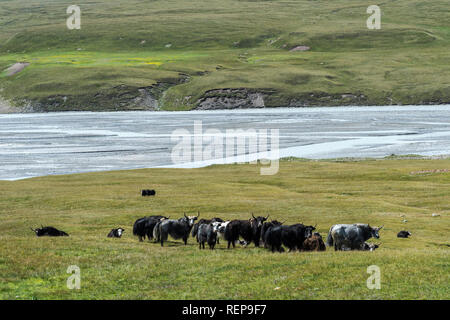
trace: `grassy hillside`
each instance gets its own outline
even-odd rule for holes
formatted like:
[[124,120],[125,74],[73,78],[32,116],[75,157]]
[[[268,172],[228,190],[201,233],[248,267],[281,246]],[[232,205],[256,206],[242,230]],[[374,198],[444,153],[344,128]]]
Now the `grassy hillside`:
[[[121,1],[117,0],[78,1],[81,11],[81,30],[67,30],[66,25],[66,0],[0,0],[0,71],[17,62],[27,61],[31,64],[21,72],[8,77],[4,71],[0,76],[1,95],[17,106],[28,105],[38,111],[71,110],[161,109],[178,110],[199,107],[199,100],[207,95],[217,102],[224,96],[235,102],[241,94],[246,100],[252,92],[262,93],[265,106],[300,106],[309,105],[450,103],[450,17],[447,0],[427,2],[414,0],[385,1],[378,4],[382,11],[381,30],[367,30],[367,1],[349,0],[322,1],[192,0]],[[239,94],[208,90],[240,87]],[[310,46],[310,51],[289,52],[297,45]],[[157,105],[148,101],[158,100]]]
[[[420,299],[449,299],[449,258],[450,206],[447,198],[450,193],[450,174],[444,170],[427,173],[418,171],[450,168],[450,160],[394,160],[389,159],[356,162],[304,161],[282,161],[277,176],[260,176],[257,165],[235,165],[215,166],[199,169],[153,169],[47,177],[11,182],[0,181],[0,299],[122,299]],[[251,214],[269,214],[275,219],[316,224],[324,237],[332,224],[360,222],[386,226],[381,230],[381,246],[376,252],[337,252],[330,250],[319,253],[271,253],[262,248],[247,247],[227,250],[222,242],[215,251],[200,251],[190,237],[187,247],[174,240],[162,249],[159,244],[138,241],[130,234],[134,219],[151,214],[162,214],[177,217],[198,210],[205,217],[220,216],[227,219],[246,218]],[[71,234],[66,238],[36,238],[29,227],[42,224],[55,226]],[[381,290],[370,290],[366,288],[367,267],[374,264],[381,268]],[[68,265],[78,265],[81,269],[81,290],[75,291],[66,289]],[[112,227],[126,227],[123,239],[107,239],[106,235]],[[156,188],[157,197],[141,198],[138,191],[145,187]],[[406,229],[413,233],[410,239],[396,239],[397,232]]]

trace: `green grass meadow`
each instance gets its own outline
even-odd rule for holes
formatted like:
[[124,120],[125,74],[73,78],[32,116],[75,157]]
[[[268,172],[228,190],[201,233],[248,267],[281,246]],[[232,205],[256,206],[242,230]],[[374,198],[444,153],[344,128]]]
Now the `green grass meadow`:
[[[368,1],[258,0],[168,0],[138,1],[101,0],[95,1],[81,0],[77,2],[81,9],[81,30],[67,30],[66,0],[0,0],[0,71],[17,62],[24,61],[30,62],[30,66],[10,78],[3,72],[0,76],[1,96],[18,106],[31,102],[44,103],[57,97],[68,97],[72,105],[63,103],[54,110],[107,110],[111,107],[110,96],[119,91],[126,94],[159,82],[172,82],[187,74],[189,82],[171,86],[160,99],[161,108],[167,110],[185,110],[195,108],[197,102],[208,90],[224,88],[244,88],[270,91],[271,95],[265,101],[266,106],[285,106],[292,100],[305,100],[311,94],[327,96],[346,94],[364,95],[367,105],[441,103],[450,101],[450,18],[447,0],[422,1],[416,0],[385,1],[379,4],[382,13],[381,30],[368,30],[366,25]],[[310,45],[311,50],[304,52],[289,52],[296,45]],[[329,105],[346,103],[325,98]]]
[[[425,170],[450,169],[450,160],[388,159],[383,160],[345,161],[313,161],[294,159],[280,161],[280,172],[273,176],[260,176],[259,165],[217,165],[199,169],[150,169],[42,177],[17,181],[0,181],[0,299],[450,299],[450,255],[450,173],[443,171],[417,173]],[[219,216],[225,219],[247,219],[253,213],[292,223],[318,224],[318,230],[325,238],[331,224],[362,222],[375,226],[384,225],[378,240],[370,240],[382,245],[374,252],[336,252],[328,247],[326,252],[312,252],[272,253],[252,245],[229,250],[223,242],[214,250],[199,250],[192,237],[186,247],[179,241],[169,241],[165,247],[147,241],[139,243],[132,233],[132,225],[137,218],[160,213],[174,218],[199,211],[203,218]],[[42,225],[53,225],[69,233],[71,237],[55,238],[37,238],[29,228]],[[72,264],[81,268],[81,290],[70,290],[66,288],[67,269]],[[366,285],[369,265],[378,265],[381,271],[381,290],[369,290]],[[120,226],[126,229],[122,239],[106,238],[109,229]],[[154,188],[158,192],[155,197],[140,197],[142,188]],[[400,229],[412,231],[412,238],[400,239],[395,236]]]

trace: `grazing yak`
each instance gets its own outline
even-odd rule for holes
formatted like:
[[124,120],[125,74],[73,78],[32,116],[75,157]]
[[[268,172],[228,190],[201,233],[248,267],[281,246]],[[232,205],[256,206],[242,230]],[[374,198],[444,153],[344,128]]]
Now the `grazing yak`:
[[154,196],[156,195],[156,191],[152,189],[153,190],[147,189],[145,189],[141,191],[141,195],[144,196]]
[[215,224],[212,223],[208,224],[202,224],[198,227],[198,231],[197,240],[199,244],[199,249],[205,249],[205,242],[207,242],[209,246],[210,249],[213,250],[217,242],[217,231],[218,225],[217,223]]
[[140,218],[136,220],[133,226],[133,235],[138,236],[140,242],[142,242],[145,238],[147,235],[148,240],[152,240],[153,238],[153,234],[154,228],[159,221],[166,219],[170,219],[167,217],[159,215],[154,215],[156,216],[151,216]]
[[380,229],[384,226],[378,227],[372,227],[367,224],[355,223],[357,224],[340,224],[334,225],[330,228],[327,239],[327,246],[334,246],[335,250],[343,250],[347,249],[352,250],[363,250],[364,244],[367,240],[373,237],[378,239]]
[[107,237],[112,238],[121,238],[122,235],[125,230],[126,229],[120,228],[115,228],[117,229],[113,229],[108,233]]
[[37,228],[35,229],[31,228],[32,231],[35,232],[36,236],[40,237],[43,236],[49,236],[53,237],[60,236],[69,236],[66,232],[59,230],[51,226],[49,226],[43,227],[41,224],[41,228]]
[[312,236],[304,240],[303,245],[303,251],[325,251],[326,247],[321,235],[319,233],[315,232]]
[[257,248],[259,245],[261,234],[261,230],[264,222],[268,219],[269,215],[266,217],[260,217],[262,216],[255,217],[252,213],[252,218],[248,220],[233,220],[228,223],[225,229],[224,237],[228,244],[228,249],[232,244],[234,249],[236,243],[239,242],[239,238],[242,237],[246,246],[252,242],[252,240]]
[[173,219],[169,219],[159,222],[155,228],[155,232],[154,233],[157,238],[160,242],[162,247],[165,240],[166,242],[169,235],[176,240],[178,239],[182,239],[185,245],[186,245],[192,228],[199,215],[195,216],[187,216],[184,212],[184,217],[177,220]]
[[[194,224],[191,235],[196,238],[197,238],[198,233],[198,229],[200,225],[204,224],[208,224],[216,222],[224,222],[224,220],[216,217],[217,218],[207,219],[201,219],[195,224]],[[198,238],[197,241],[198,243]]]
[[407,238],[412,235],[411,234],[409,231],[400,231],[397,235],[398,238]]

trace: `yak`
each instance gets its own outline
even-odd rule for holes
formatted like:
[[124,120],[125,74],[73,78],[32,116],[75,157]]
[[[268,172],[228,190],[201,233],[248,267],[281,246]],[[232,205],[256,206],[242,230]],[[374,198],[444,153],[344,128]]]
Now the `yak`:
[[117,229],[113,229],[108,233],[107,237],[112,238],[121,238],[122,235],[125,230],[124,228],[115,228]]
[[268,214],[266,218],[261,216],[255,217],[252,212],[252,219],[250,219],[251,229],[252,227],[253,240],[255,247],[259,247],[261,237],[261,233],[262,227],[264,223],[269,218]]
[[261,231],[264,221],[266,221],[268,217],[260,217],[262,216],[255,217],[252,213],[252,218],[248,220],[233,220],[228,223],[226,227],[224,235],[225,239],[228,243],[228,249],[232,244],[235,248],[235,243],[240,242],[238,238],[242,237],[246,246],[253,241],[258,248],[260,240]]
[[290,251],[299,250],[303,250],[303,243],[305,239],[311,236],[312,232],[316,228],[313,226],[306,226],[302,224],[295,224],[293,225],[287,225],[289,226],[279,225],[269,226],[264,233],[264,240],[265,246],[273,252],[277,251],[279,252],[283,252],[282,245],[286,246]]
[[134,224],[133,229],[133,235],[138,236],[140,242],[142,242],[145,238],[147,235],[148,240],[152,240],[153,238],[153,232],[154,228],[159,221],[166,219],[170,219],[167,217],[159,215],[154,215],[156,216],[150,216],[137,219]]
[[[201,219],[195,224],[194,224],[191,235],[193,236],[191,237],[195,237],[197,238],[198,233],[198,229],[200,225],[204,224],[208,224],[216,222],[224,222],[224,220],[216,217],[217,218],[207,219]],[[198,243],[198,238],[197,241]]]
[[284,222],[280,222],[276,220],[272,220],[272,221],[264,223],[261,229],[261,233],[260,237],[261,241],[263,244],[266,249],[267,247],[264,239],[265,234],[270,227],[279,226],[281,226],[285,221]]
[[312,231],[315,231],[315,226],[306,226],[301,223],[287,226],[281,226],[281,240],[284,246],[286,246],[291,251],[298,250],[302,250],[304,241],[312,235]]
[[412,235],[411,234],[409,231],[400,231],[397,235],[398,238],[407,238]]
[[49,226],[43,227],[41,224],[41,228],[37,228],[35,229],[31,228],[32,231],[35,232],[36,236],[40,237],[43,236],[50,236],[54,237],[59,236],[69,236],[66,232],[59,230],[51,226]]
[[176,239],[182,239],[185,245],[187,245],[187,241],[192,228],[199,215],[195,216],[187,216],[184,212],[184,217],[177,220],[173,219],[167,219],[159,222],[155,228],[155,234],[157,238],[160,242],[162,247],[165,241],[167,241],[169,234],[172,238]]
[[355,223],[357,224],[340,224],[334,225],[330,228],[327,239],[327,246],[334,246],[335,250],[343,250],[347,249],[352,250],[362,250],[365,242],[369,239],[373,237],[378,239],[380,229],[384,226],[378,227],[372,227],[368,224]]
[[209,246],[210,249],[213,250],[217,242],[217,230],[218,226],[219,225],[215,224],[210,223],[212,224],[202,224],[198,227],[198,231],[197,240],[199,244],[199,249],[205,249],[205,242],[207,242]]
[[156,195],[156,191],[152,189],[153,190],[147,189],[145,189],[141,191],[141,195],[144,196],[154,196]]
[[319,233],[315,232],[312,236],[304,240],[302,250],[305,251],[325,251],[326,247],[321,235]]
[[365,242],[362,248],[363,251],[373,251],[378,248],[379,248],[380,244],[377,244]]

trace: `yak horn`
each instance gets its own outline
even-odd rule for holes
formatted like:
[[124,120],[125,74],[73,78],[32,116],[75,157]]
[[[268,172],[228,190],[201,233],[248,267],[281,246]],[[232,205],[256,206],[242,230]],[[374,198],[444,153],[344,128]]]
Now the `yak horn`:
[[379,230],[385,226],[383,224],[382,226],[377,229]]
[[198,210],[198,214],[197,217],[199,217],[200,213]]
[[267,220],[270,215],[269,213],[265,219]]
[[184,213],[184,217],[188,218],[187,217],[185,211]]
[[256,219],[253,213],[251,213],[253,218]]

